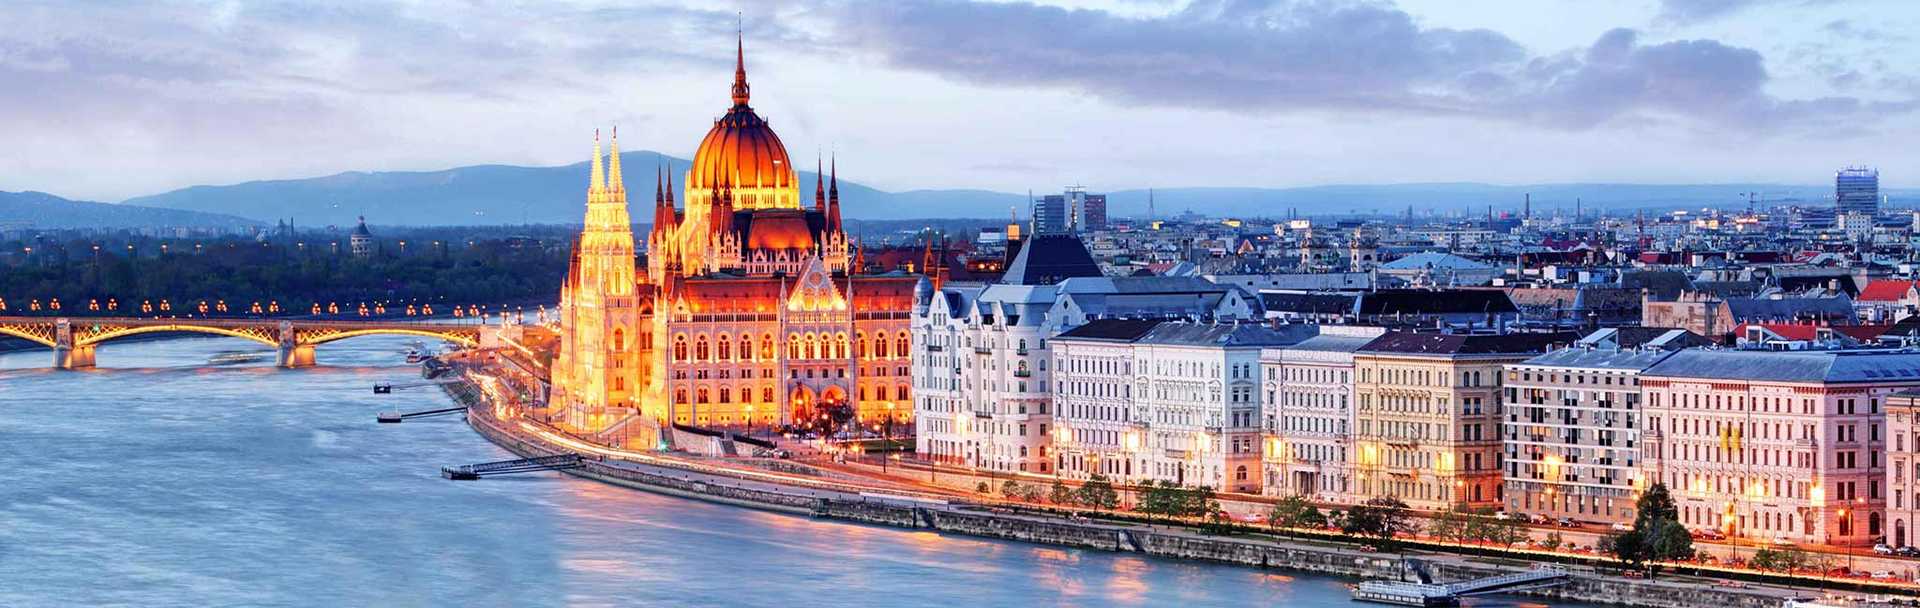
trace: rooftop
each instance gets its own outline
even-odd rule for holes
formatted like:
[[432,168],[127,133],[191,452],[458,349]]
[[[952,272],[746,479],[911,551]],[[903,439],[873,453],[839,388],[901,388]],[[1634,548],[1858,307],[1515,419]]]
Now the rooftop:
[[1920,350],[1780,351],[1705,349],[1690,349],[1677,353],[1644,371],[1645,376],[1783,382],[1855,383],[1866,382],[1920,382]]

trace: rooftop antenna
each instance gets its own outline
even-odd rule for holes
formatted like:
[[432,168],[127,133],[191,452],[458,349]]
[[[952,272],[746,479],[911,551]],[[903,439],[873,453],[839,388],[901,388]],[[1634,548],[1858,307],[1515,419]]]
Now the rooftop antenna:
[[1156,216],[1154,194],[1154,189],[1150,187],[1149,190],[1148,221],[1154,220]]

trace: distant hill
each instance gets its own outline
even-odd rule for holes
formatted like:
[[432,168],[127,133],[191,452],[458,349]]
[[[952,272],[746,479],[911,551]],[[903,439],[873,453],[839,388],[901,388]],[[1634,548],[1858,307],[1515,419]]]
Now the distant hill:
[[[351,172],[306,179],[258,181],[222,186],[198,186],[126,200],[126,204],[234,215],[264,222],[291,217],[299,226],[347,225],[363,213],[375,224],[404,225],[579,223],[583,212],[588,163],[549,167],[483,165],[424,172]],[[1417,212],[1484,214],[1490,204],[1502,211],[1519,211],[1526,195],[1532,193],[1534,213],[1571,212],[1577,198],[1586,210],[1666,209],[1711,206],[1735,209],[1743,204],[1746,192],[1758,192],[1763,205],[1789,200],[1826,205],[1832,186],[1764,184],[1703,184],[1697,185],[1581,184],[1499,185],[1472,183],[1415,183],[1375,185],[1334,185],[1282,188],[1159,188],[1152,192],[1157,217],[1171,217],[1190,210],[1206,215],[1284,217],[1291,208],[1306,216],[1404,212],[1410,204]],[[1005,218],[1010,207],[1018,208],[1023,221],[1028,215],[1026,195],[983,190],[939,189],[885,192],[842,177],[840,185],[846,217],[876,220],[931,218]],[[645,150],[622,154],[635,222],[648,222],[644,205],[651,200],[656,163],[665,162],[677,179],[688,169],[688,161]],[[1148,190],[1109,191],[1110,214],[1117,216],[1146,217]],[[1920,190],[1889,190],[1896,204],[1912,205]],[[814,172],[802,170],[803,198],[810,199]]]
[[[463,224],[578,223],[583,218],[588,162],[552,167],[484,165],[425,172],[349,172],[318,178],[248,182],[224,186],[197,186],[124,201],[129,204],[239,215],[263,221],[292,217],[298,225],[347,225],[363,212],[373,223],[394,225]],[[844,213],[851,218],[898,219],[960,215],[975,217],[1002,216],[1009,205],[1024,206],[1025,196],[976,190],[921,190],[887,193],[842,178],[839,182]],[[648,222],[644,205],[652,201],[656,163],[664,160],[674,174],[677,187],[690,162],[645,151],[622,153],[625,180],[636,222]],[[803,198],[811,200],[814,172],[802,170]]]
[[[1498,211],[1519,211],[1531,193],[1533,213],[1541,216],[1560,210],[1570,215],[1577,203],[1587,214],[1600,210],[1697,208],[1707,206],[1726,209],[1743,207],[1748,192],[1757,193],[1760,207],[1796,200],[1800,204],[1831,204],[1832,185],[1734,184],[1662,185],[1593,183],[1573,184],[1497,185],[1474,183],[1421,183],[1373,185],[1333,185],[1287,188],[1170,188],[1151,191],[1157,217],[1170,217],[1189,210],[1206,215],[1285,217],[1289,208],[1296,208],[1302,216],[1375,212],[1402,213],[1410,206],[1419,214],[1469,211],[1476,216],[1486,213],[1490,204]],[[1148,208],[1148,190],[1123,190],[1108,193],[1110,215],[1144,217]],[[1909,206],[1920,197],[1920,190],[1894,189],[1885,191],[1896,205]]]
[[0,226],[20,226],[57,229],[76,228],[104,228],[109,229],[166,226],[234,228],[260,224],[260,222],[234,216],[185,210],[71,200],[43,192],[0,192]]

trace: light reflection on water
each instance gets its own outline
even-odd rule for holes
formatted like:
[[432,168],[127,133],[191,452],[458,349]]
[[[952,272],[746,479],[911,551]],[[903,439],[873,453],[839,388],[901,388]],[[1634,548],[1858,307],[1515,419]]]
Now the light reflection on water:
[[209,356],[247,346],[235,339],[190,339],[102,345],[97,369],[69,373],[43,369],[52,359],[44,349],[0,355],[0,606],[145,605],[412,606],[813,606],[830,604],[890,606],[1349,606],[1341,580],[837,523],[666,497],[550,474],[451,483],[438,477],[438,466],[509,458],[453,418],[376,425],[375,412],[443,407],[448,400],[432,389],[402,389],[391,395],[371,395],[371,384],[418,379],[398,354],[411,339],[370,337],[320,347],[320,368],[284,372],[268,361],[208,367]]

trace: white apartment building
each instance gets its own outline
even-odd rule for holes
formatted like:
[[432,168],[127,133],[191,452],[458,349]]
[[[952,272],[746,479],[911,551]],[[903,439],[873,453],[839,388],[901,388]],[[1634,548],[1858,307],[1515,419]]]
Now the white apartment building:
[[1058,460],[1052,456],[1054,413],[1048,344],[1057,333],[1099,319],[1154,319],[1223,320],[1252,319],[1253,305],[1237,290],[1190,277],[1103,277],[1078,237],[1068,234],[1049,234],[1015,242],[1020,250],[999,284],[957,283],[941,286],[924,283],[916,295],[912,327],[912,368],[917,450],[935,461],[1004,472],[1053,473]]
[[1273,327],[1250,323],[1208,323],[1123,320],[1096,320],[1058,335],[1052,342],[1056,384],[1057,466],[1063,476],[1082,480],[1097,472],[1128,483],[1166,481],[1193,486],[1203,485],[1234,492],[1259,492],[1261,487],[1261,404],[1259,356],[1263,348],[1299,342],[1315,333],[1317,326],[1295,325]]
[[1260,358],[1263,404],[1262,425],[1266,439],[1263,451],[1263,492],[1272,495],[1301,496],[1321,501],[1335,501],[1349,495],[1353,488],[1352,453],[1354,352],[1386,331],[1382,327],[1321,325],[1319,335],[1290,346],[1264,349]]

